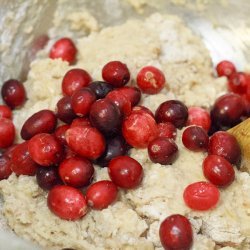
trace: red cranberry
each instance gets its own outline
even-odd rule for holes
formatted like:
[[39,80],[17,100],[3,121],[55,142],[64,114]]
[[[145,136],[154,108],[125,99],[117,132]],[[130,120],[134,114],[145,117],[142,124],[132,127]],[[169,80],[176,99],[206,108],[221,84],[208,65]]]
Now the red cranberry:
[[87,212],[87,205],[86,200],[84,196],[80,191],[75,188],[69,186],[57,185],[50,190],[48,194],[47,203],[50,210],[56,215],[62,219],[69,220],[75,220],[79,219],[84,216]]
[[163,137],[158,137],[150,142],[148,146],[148,153],[150,158],[152,162],[157,163],[164,165],[172,164],[175,160],[177,156],[178,150],[178,148],[174,141],[171,139],[170,139]]
[[193,234],[191,225],[188,219],[185,217],[179,214],[175,214],[168,217],[161,223],[160,227],[159,232],[161,243],[165,250],[190,250],[193,242]]
[[244,116],[249,117],[250,117],[250,101],[248,97],[246,96],[248,95],[241,95],[242,97],[242,99],[244,103],[244,109],[245,113],[244,111]]
[[52,133],[55,129],[57,124],[57,120],[55,115],[53,111],[47,110],[41,110],[28,118],[23,125],[21,131],[21,136],[24,140],[28,140],[34,136],[35,135],[41,133]]
[[194,125],[202,127],[204,130],[208,132],[210,130],[211,124],[211,120],[209,112],[208,113],[205,109],[198,107],[191,107],[189,108],[188,109],[188,115],[187,126]]
[[55,42],[50,51],[49,57],[52,59],[55,59],[60,58],[64,61],[66,61],[70,63],[71,64],[75,61],[76,57],[77,50],[72,40],[68,38],[61,38]]
[[72,186],[76,188],[80,188],[89,185],[93,178],[94,172],[94,168],[91,162],[86,159],[77,157],[74,157],[66,159],[60,163],[59,168],[59,174],[61,178],[66,185],[68,185]]
[[156,111],[155,118],[156,116],[156,121],[159,123],[170,122],[174,124],[176,128],[181,128],[185,125],[188,118],[188,110],[186,106],[181,102],[177,100],[168,100],[170,101],[166,101],[161,104]]
[[68,124],[69,124],[74,120],[72,119],[76,118],[76,114],[75,114],[71,104],[71,97],[67,96],[64,97],[63,97],[57,102],[56,109],[56,114],[58,118],[59,119],[64,122]]
[[29,142],[28,143],[28,148],[31,158],[38,164],[44,166],[50,166],[56,164],[57,164],[61,161],[62,157],[63,150],[61,145],[56,139],[53,135],[48,134],[44,133],[40,133],[42,134],[38,134],[31,138]]
[[112,136],[112,135],[117,133],[120,129],[121,123],[121,114],[119,108],[109,100],[107,99],[100,99],[95,102],[92,106],[90,110],[90,114],[89,117],[92,125],[102,132],[104,134],[107,136]]
[[231,184],[234,180],[235,176],[235,172],[233,167],[227,160],[220,156],[216,155],[209,155],[204,159],[203,164],[203,172],[205,177],[213,184],[220,187],[225,187]]
[[82,127],[87,126],[91,126],[91,124],[88,118],[86,117],[83,117],[79,118],[75,118],[72,122],[70,126],[71,127],[81,126]]
[[70,147],[66,146],[64,148],[64,158],[66,159],[74,157],[77,155]]
[[138,104],[140,102],[141,98],[141,91],[136,87],[124,86],[126,87],[119,88],[118,91],[124,95],[131,103],[132,106],[134,106]]
[[32,176],[36,174],[36,171],[38,166],[32,159],[28,150],[28,142],[24,142],[22,143],[17,145],[13,150],[11,161],[11,167],[12,171],[16,173],[18,175],[28,175]]
[[216,100],[214,105],[211,111],[211,118],[213,123],[220,127],[224,126],[227,127],[231,127],[235,125],[240,122],[240,119],[242,115],[243,115],[245,110],[243,109],[245,108],[243,99],[239,95],[231,93],[229,93],[220,97]]
[[191,209],[205,211],[203,210],[208,210],[214,207],[215,207],[219,200],[220,194],[220,193],[217,187],[210,183],[203,181],[199,181],[201,182],[196,182],[189,185],[185,188],[183,196],[185,202],[187,206],[191,208]]
[[126,118],[123,123],[122,130],[123,135],[126,141],[132,146],[138,148],[146,148],[149,142],[156,138],[158,135],[158,130],[157,125],[154,119],[149,114],[145,113],[133,113],[132,111],[131,115]]
[[114,183],[115,184],[120,187],[126,189],[132,189],[137,187],[141,183],[143,176],[143,169],[139,162],[138,162],[134,159],[128,156],[118,156],[110,161],[108,167],[108,172],[111,179]]
[[89,186],[86,193],[86,197],[87,203],[90,207],[94,209],[101,210],[108,207],[111,204],[117,199],[118,191],[118,190],[116,186],[113,182],[106,180],[102,180],[104,181],[99,181]]
[[218,76],[223,76],[230,77],[234,72],[235,74],[236,70],[235,66],[232,62],[224,60],[217,64],[216,69]]
[[76,115],[80,116],[84,116],[88,114],[90,110],[92,104],[95,102],[96,98],[95,94],[89,89],[85,88],[84,88],[75,92],[72,96],[71,104],[74,111]]
[[104,66],[102,70],[102,76],[105,81],[109,83],[115,87],[121,87],[125,85],[130,79],[130,73],[127,67],[127,65],[119,61],[111,61]]
[[79,127],[72,127],[66,131],[66,140],[70,148],[78,154],[83,157],[85,157],[89,159],[94,160],[100,157],[103,153],[105,149],[105,142],[104,138],[100,132],[95,128],[91,127],[83,127],[77,126]]
[[232,135],[226,132],[222,131],[218,131],[211,136],[209,141],[208,152],[209,154],[222,156],[232,164],[238,164],[240,161],[241,156],[241,152],[240,147],[235,137]]
[[209,138],[205,130],[202,128],[198,126],[191,126],[187,128],[186,128],[183,133],[182,136],[182,141],[185,147],[190,150],[196,152],[207,151],[209,140]]
[[159,137],[164,137],[175,140],[177,135],[177,131],[175,126],[171,123],[169,122],[165,122],[167,123],[161,123],[157,124],[158,129],[159,133]]
[[113,86],[110,84],[106,82],[100,81],[96,81],[92,82],[89,86],[89,87],[95,94],[97,99],[101,99],[105,97],[109,92],[113,90]]
[[155,119],[154,115],[151,110],[145,107],[145,106],[137,105],[139,106],[135,106],[132,108],[132,112],[135,113],[146,113],[153,117]]
[[6,118],[11,119],[12,117],[12,112],[10,108],[8,106],[4,105],[0,105],[0,118]]
[[62,125],[58,127],[57,127],[54,133],[55,136],[58,141],[63,145],[67,145],[66,138],[65,140],[65,135],[66,131],[71,127],[68,125]]
[[58,169],[54,166],[50,167],[39,167],[37,170],[36,175],[36,179],[39,186],[41,188],[44,190],[49,190],[56,185],[62,184],[58,173]]
[[12,121],[6,118],[0,118],[0,148],[7,148],[13,144],[15,137],[15,129],[14,125]]
[[12,109],[20,106],[23,105],[26,99],[26,93],[23,84],[18,81],[18,80],[11,79],[3,83],[2,89],[1,91],[2,97],[6,104]]
[[4,179],[6,179],[12,174],[11,165],[11,161],[8,157],[4,155],[5,156],[0,156],[0,181]]
[[156,94],[160,92],[163,88],[166,81],[163,72],[157,68],[152,66],[146,66],[140,70],[137,76],[137,84],[142,91],[143,92],[149,94]]
[[250,82],[246,74],[242,72],[234,72],[229,78],[228,83],[228,87],[229,91],[231,91],[237,94],[239,94],[241,95],[246,93],[248,85],[250,85]]
[[88,72],[82,69],[75,68],[68,71],[65,75],[62,82],[62,90],[65,95],[71,96],[77,91],[84,87],[88,86],[92,79]]
[[12,158],[14,149],[18,146],[18,144],[14,144],[12,145],[5,150],[3,155],[6,156],[11,159]]

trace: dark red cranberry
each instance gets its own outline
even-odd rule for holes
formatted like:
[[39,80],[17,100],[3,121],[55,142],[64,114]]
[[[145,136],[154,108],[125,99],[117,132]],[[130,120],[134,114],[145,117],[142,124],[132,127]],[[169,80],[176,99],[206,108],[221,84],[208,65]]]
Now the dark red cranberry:
[[21,131],[21,136],[24,140],[28,140],[32,138],[35,135],[41,133],[51,133],[55,130],[57,123],[56,115],[52,111],[48,110],[41,110],[28,118],[23,125]]
[[26,99],[26,93],[23,84],[18,81],[18,80],[11,79],[3,83],[2,89],[1,91],[2,97],[5,102],[9,107],[13,109],[22,105],[23,105]]
[[28,150],[28,142],[24,142],[22,143],[17,145],[13,150],[11,161],[11,167],[12,171],[16,173],[18,175],[28,175],[32,176],[36,174],[37,169],[38,165],[32,159]]
[[236,70],[235,66],[232,62],[225,60],[217,64],[216,69],[218,76],[223,76],[230,77],[234,72],[235,74]]
[[103,154],[97,161],[97,163],[103,167],[105,167],[108,165],[109,161],[118,156],[125,155],[127,152],[128,147],[123,137],[121,136],[116,136],[107,140],[105,152]]
[[239,145],[235,137],[227,132],[222,131],[218,131],[211,136],[209,141],[208,152],[209,154],[222,156],[232,164],[239,164],[241,156],[241,150]]
[[185,188],[183,195],[184,200],[187,206],[191,208],[191,209],[203,211],[208,210],[214,207],[215,207],[218,202],[220,197],[220,193],[217,187],[212,184],[208,182],[202,181],[198,182],[196,182],[189,185]]
[[13,143],[15,138],[15,129],[14,125],[12,121],[6,118],[0,118],[0,148],[6,148],[10,147]]
[[91,124],[89,118],[85,117],[80,117],[82,118],[75,118],[72,122],[70,126],[71,127],[80,126],[82,127],[87,126],[91,126]]
[[0,181],[4,179],[7,179],[12,173],[11,166],[11,162],[10,158],[6,157],[8,156],[2,155],[4,156],[0,156]]
[[135,188],[140,185],[141,182],[143,178],[143,169],[139,162],[138,162],[134,159],[128,156],[118,156],[110,161],[108,167],[108,172],[111,179],[114,183],[115,184],[120,187],[126,189],[131,189]]
[[105,81],[109,83],[115,87],[121,87],[125,85],[130,79],[130,73],[127,67],[127,65],[119,61],[111,61],[104,66],[102,70],[102,76]]
[[126,141],[132,146],[138,148],[145,148],[147,147],[149,142],[156,138],[158,135],[158,130],[157,125],[153,117],[150,115],[144,112],[145,113],[136,113],[132,112],[131,115],[126,118],[123,123],[122,130],[123,135]]
[[66,131],[66,140],[70,148],[75,152],[81,156],[87,158],[91,160],[94,160],[98,158],[104,153],[105,147],[105,140],[101,133],[95,128],[91,127],[85,127],[75,126],[77,127],[72,127]]
[[104,181],[99,181],[89,186],[87,190],[86,195],[87,204],[92,208],[97,210],[101,210],[108,207],[111,204],[117,199],[118,191],[116,185],[112,182],[108,180],[102,180]]
[[158,123],[170,122],[175,125],[174,126],[178,128],[182,128],[185,125],[188,118],[188,110],[186,106],[180,101],[176,100],[168,100],[170,101],[166,101],[161,104],[156,111],[155,116]]
[[10,108],[8,106],[4,105],[0,105],[0,118],[4,118],[11,119],[12,117],[12,112]]
[[224,187],[228,186],[234,181],[235,177],[235,172],[233,166],[224,158],[220,156],[216,155],[209,155],[204,159],[203,164],[203,172],[205,177],[213,184],[220,187]]
[[216,100],[214,105],[211,111],[211,115],[212,123],[220,127],[231,127],[239,123],[240,121],[241,116],[243,115],[245,110],[244,102],[241,96],[232,93],[228,93],[220,97]]
[[109,92],[113,90],[113,86],[110,84],[106,82],[100,81],[95,81],[91,83],[90,83],[89,87],[95,94],[97,99],[101,99],[105,97]]
[[198,107],[189,107],[188,110],[188,115],[187,126],[194,125],[202,127],[204,130],[208,132],[210,130],[211,124],[211,120],[209,112],[202,108]]
[[191,126],[187,128],[186,128],[183,133],[182,136],[182,141],[185,147],[190,150],[196,152],[207,151],[209,140],[209,138],[205,130],[202,128],[198,126]]
[[55,42],[50,51],[49,57],[52,59],[55,59],[60,58],[64,61],[66,61],[70,63],[71,64],[75,61],[76,57],[77,50],[72,40],[68,38],[61,38]]
[[241,94],[239,95],[246,94],[248,85],[250,85],[250,82],[246,74],[242,72],[236,72],[231,75],[230,76],[228,82],[228,87],[229,91],[231,91],[237,94]]
[[61,145],[56,138],[52,135],[45,133],[40,133],[42,134],[38,134],[33,137],[32,137],[28,143],[28,148],[31,158],[38,164],[42,166],[49,166],[58,164],[61,160],[62,159],[63,149]]
[[135,106],[132,108],[132,112],[135,113],[146,113],[153,117],[155,119],[154,115],[150,109],[144,106],[138,105],[139,106]]
[[107,99],[100,99],[95,102],[91,107],[89,117],[92,125],[102,132],[104,134],[107,136],[111,136],[115,134],[119,131],[121,124],[121,113],[118,107],[109,100]]
[[56,108],[56,116],[62,121],[68,124],[69,124],[74,120],[72,119],[76,118],[76,114],[75,114],[71,104],[71,97],[69,96],[64,96],[66,97],[62,97],[57,103]]
[[76,115],[80,116],[84,116],[88,114],[93,103],[95,102],[96,98],[95,94],[89,89],[88,88],[84,88],[77,91],[72,95],[71,104],[74,111]]
[[161,223],[159,231],[160,240],[162,245],[165,250],[190,250],[192,246],[193,240],[193,234],[191,224],[187,218],[179,214],[175,214],[168,217]]
[[118,91],[124,95],[131,103],[132,106],[134,106],[138,104],[140,102],[141,98],[141,93],[140,89],[136,87],[126,86],[125,87],[119,88]]
[[51,167],[39,167],[37,170],[36,175],[36,179],[39,186],[41,188],[44,190],[49,190],[56,185],[62,184],[62,181],[61,181],[59,176],[57,167],[53,166]]
[[137,76],[137,84],[142,91],[143,92],[149,94],[156,94],[160,92],[163,88],[166,81],[163,72],[157,68],[153,66],[146,66],[140,70]]
[[170,139],[163,137],[158,137],[150,142],[148,146],[148,153],[150,158],[152,162],[157,163],[164,165],[172,164],[175,160],[177,156],[178,150],[178,148],[175,142],[171,139]]
[[87,212],[87,205],[86,200],[84,196],[80,191],[75,188],[68,186],[59,185],[55,186],[49,191],[47,201],[48,206],[51,212],[52,212],[56,215],[62,219],[69,220],[73,221],[79,219],[84,216]]
[[88,72],[82,69],[75,68],[68,71],[64,76],[62,83],[62,90],[65,95],[71,96],[77,91],[84,87],[88,86],[92,79]]
[[66,185],[68,185],[72,186],[76,188],[81,188],[90,184],[93,178],[94,172],[94,168],[92,164],[89,160],[83,158],[75,157],[71,157],[73,158],[68,158],[61,162],[59,166],[59,174],[61,178]]
[[169,122],[165,122],[167,123],[161,123],[157,124],[158,129],[159,133],[159,137],[164,137],[175,140],[177,135],[177,130],[175,126],[171,123]]
[[54,133],[55,136],[58,141],[63,145],[67,145],[66,138],[65,140],[65,135],[66,131],[71,127],[68,125],[62,125],[58,127],[57,127]]
[[77,156],[77,155],[70,147],[66,146],[64,148],[64,158],[66,159],[71,158]]

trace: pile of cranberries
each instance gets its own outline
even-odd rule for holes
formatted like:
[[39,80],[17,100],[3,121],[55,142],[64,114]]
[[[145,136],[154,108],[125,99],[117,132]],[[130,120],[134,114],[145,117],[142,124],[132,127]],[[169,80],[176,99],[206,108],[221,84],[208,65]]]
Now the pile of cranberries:
[[[203,173],[209,182],[197,182],[189,185],[184,191],[183,197],[186,204],[191,208],[197,210],[208,210],[217,204],[220,195],[218,187],[224,188],[232,183],[235,177],[233,164],[239,164],[240,158],[240,148],[235,138],[226,132],[218,131],[235,125],[250,113],[250,85],[249,76],[242,72],[238,73],[232,63],[224,61],[217,66],[218,75],[228,77],[229,93],[217,99],[210,112],[200,107],[187,107],[179,100],[167,100],[160,105],[154,115],[148,108],[139,105],[142,93],[149,94],[158,94],[166,84],[165,76],[161,70],[152,66],[146,66],[139,71],[136,79],[138,87],[125,86],[130,80],[130,72],[126,65],[119,61],[111,61],[102,68],[102,81],[93,81],[88,72],[82,69],[76,68],[69,70],[65,75],[62,81],[62,90],[63,96],[58,102],[54,111],[48,110],[42,110],[34,114],[25,121],[21,130],[22,143],[14,145],[15,129],[12,120],[12,109],[19,107],[25,102],[25,90],[22,84],[16,80],[9,80],[4,83],[2,89],[2,96],[6,105],[0,105],[0,147],[2,151],[0,158],[0,180],[8,178],[13,171],[17,175],[36,175],[38,185],[44,190],[49,191],[47,200],[49,209],[60,218],[68,220],[76,220],[84,216],[90,208],[100,210],[106,208],[117,199],[119,189],[134,189],[141,184],[143,177],[143,169],[140,163],[126,155],[130,147],[141,148],[147,148],[149,157],[152,162],[167,165],[172,164],[178,156],[178,148],[175,142],[177,130],[186,127],[182,136],[183,145],[193,152],[209,152],[203,163]],[[192,244],[192,229],[190,223],[186,217],[176,214],[165,219],[160,226],[160,239],[165,249],[189,249]],[[49,55],[51,59],[59,58],[72,64],[76,61],[77,49],[72,40],[68,38],[62,38],[53,45]],[[111,180],[104,180],[92,183],[95,174],[94,163],[102,167],[106,167]]]

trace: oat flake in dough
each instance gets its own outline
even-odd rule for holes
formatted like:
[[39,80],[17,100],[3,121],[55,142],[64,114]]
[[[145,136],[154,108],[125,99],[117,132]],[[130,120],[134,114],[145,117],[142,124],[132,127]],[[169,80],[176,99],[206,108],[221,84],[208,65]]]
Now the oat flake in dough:
[[[177,141],[179,148],[179,157],[172,166],[162,166],[149,161],[146,150],[131,149],[131,156],[138,160],[143,166],[145,175],[142,185],[133,191],[119,191],[119,201],[101,211],[92,210],[81,220],[74,222],[61,220],[50,212],[46,204],[46,193],[39,188],[34,177],[23,176],[17,177],[13,174],[9,179],[0,182],[0,188],[5,201],[3,211],[9,225],[18,235],[37,242],[46,248],[57,249],[65,248],[86,249],[162,249],[158,234],[160,222],[167,216],[173,213],[180,213],[187,216],[193,225],[194,233],[194,239],[193,250],[231,249],[250,249],[250,178],[248,173],[242,173],[236,170],[236,180],[231,186],[221,191],[221,200],[216,208],[207,212],[195,212],[185,206],[182,198],[183,188],[192,182],[204,180],[201,167],[205,154],[190,152],[183,147],[180,140],[182,131],[178,131]],[[165,100],[177,98],[189,105],[209,107],[218,95],[226,91],[226,82],[224,78],[215,79],[212,75],[211,61],[208,52],[199,38],[186,28],[180,19],[174,16],[163,16],[159,14],[155,14],[144,20],[130,20],[119,26],[106,28],[97,33],[94,29],[89,36],[77,40],[76,44],[79,51],[77,64],[73,66],[59,60],[49,60],[45,55],[46,49],[37,60],[33,62],[25,85],[27,90],[29,99],[22,110],[15,111],[15,123],[19,131],[25,119],[38,110],[45,108],[49,108],[53,110],[57,101],[62,96],[60,84],[65,72],[71,68],[80,67],[85,69],[97,80],[101,79],[101,70],[104,64],[111,60],[120,60],[127,64],[134,80],[139,69],[146,65],[155,65],[164,71],[168,85],[159,95],[143,96],[142,104],[154,110]],[[95,180],[109,179],[106,168],[102,169],[97,166]]]

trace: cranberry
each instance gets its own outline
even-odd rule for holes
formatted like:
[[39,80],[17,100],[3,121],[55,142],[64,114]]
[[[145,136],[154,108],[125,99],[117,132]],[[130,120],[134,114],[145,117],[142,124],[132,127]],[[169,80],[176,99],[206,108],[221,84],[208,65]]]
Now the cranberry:
[[241,152],[240,147],[235,137],[232,135],[226,132],[222,131],[218,131],[211,136],[209,141],[208,152],[209,154],[222,156],[232,164],[238,164],[240,161],[241,156]]
[[65,75],[62,81],[62,90],[65,95],[71,96],[77,91],[84,87],[88,86],[92,79],[88,72],[82,69],[75,68],[68,71]]
[[15,137],[15,129],[14,125],[12,121],[6,118],[0,118],[0,148],[7,148],[13,144]]
[[111,61],[104,66],[102,70],[102,76],[105,81],[109,83],[115,87],[121,87],[125,85],[130,79],[130,73],[127,67],[127,65],[119,61]]
[[11,167],[11,163],[10,159],[7,156],[3,155],[5,156],[0,156],[0,181],[4,179],[7,179],[12,173]]
[[188,118],[188,110],[186,106],[181,102],[177,100],[168,100],[170,101],[166,101],[161,104],[156,111],[155,118],[156,116],[156,120],[158,123],[165,122],[170,122],[174,124],[176,128],[181,128],[185,125]]
[[164,137],[175,140],[177,135],[177,131],[175,126],[171,123],[169,122],[165,122],[167,123],[161,123],[157,124],[158,129],[159,133],[159,137]]
[[14,149],[19,145],[17,144],[13,144],[5,150],[3,155],[4,155],[11,159],[12,158]]
[[231,184],[234,180],[235,176],[235,172],[233,167],[227,160],[220,156],[216,155],[209,155],[204,159],[203,164],[203,172],[205,177],[213,184],[220,187],[225,187]]
[[44,190],[49,190],[56,185],[62,184],[58,173],[58,169],[54,166],[50,167],[39,167],[37,170],[36,175],[36,179],[39,186],[41,188]]
[[105,97],[109,92],[113,90],[113,86],[110,84],[106,82],[100,81],[96,81],[92,82],[89,86],[89,87],[95,94],[97,99],[101,99]]
[[28,150],[28,142],[24,142],[22,143],[17,145],[13,150],[11,161],[11,167],[12,171],[16,173],[18,175],[28,175],[32,176],[36,174],[36,171],[38,166],[32,159]]
[[143,92],[149,94],[156,94],[160,92],[163,88],[166,81],[163,72],[157,68],[152,66],[146,66],[140,70],[137,76],[137,84],[142,91]]
[[71,127],[68,125],[62,125],[58,127],[57,127],[54,133],[55,136],[58,141],[63,145],[67,145],[66,138],[65,140],[65,135],[66,131]]
[[92,106],[90,110],[90,114],[89,117],[92,125],[98,129],[107,136],[111,136],[119,131],[121,124],[121,114],[119,108],[109,100],[107,99],[100,99],[95,102]]
[[70,147],[66,146],[64,148],[64,155],[65,153],[64,158],[66,159],[71,158],[76,156],[76,154]]
[[23,125],[21,131],[21,136],[24,140],[28,140],[34,136],[35,135],[41,133],[52,133],[55,129],[57,124],[57,120],[55,115],[53,111],[47,110],[41,110],[28,118]]
[[171,139],[170,139],[163,137],[158,137],[150,142],[148,146],[148,153],[150,158],[152,162],[157,163],[164,165],[172,164],[175,160],[177,156],[178,150],[178,148],[174,141]]
[[84,216],[87,212],[87,205],[86,200],[82,193],[78,190],[74,188],[69,186],[57,185],[50,190],[48,194],[47,203],[50,210],[56,215],[62,219],[69,220],[75,220],[79,219]]
[[189,107],[188,110],[188,115],[187,126],[194,125],[202,127],[204,130],[208,132],[210,130],[211,124],[211,120],[209,112],[208,113],[205,109],[198,107]]
[[198,126],[191,126],[187,128],[186,128],[183,133],[182,136],[182,141],[185,147],[190,150],[193,151],[198,152],[203,151],[207,151],[209,140],[209,138],[205,130],[202,128]]
[[70,148],[78,154],[83,157],[85,157],[92,160],[96,159],[102,155],[105,149],[105,141],[102,135],[96,128],[90,127],[82,127],[78,126],[76,127],[72,127],[66,131],[66,140]]
[[175,214],[168,217],[161,223],[160,227],[159,232],[161,243],[165,250],[190,250],[193,242],[193,234],[191,225],[188,219],[185,217],[179,214]]
[[76,188],[80,188],[89,185],[93,178],[94,172],[94,168],[91,162],[86,159],[77,157],[71,157],[73,158],[68,158],[61,162],[59,166],[59,174],[61,178],[66,185],[68,185],[72,186]]
[[64,97],[63,97],[57,102],[56,109],[56,116],[62,121],[68,124],[69,124],[74,120],[72,119],[76,118],[76,114],[75,114],[71,104],[71,97],[67,96]]
[[29,142],[28,143],[28,149],[32,159],[38,164],[44,166],[50,166],[56,164],[57,164],[61,161],[62,157],[63,150],[61,145],[56,139],[54,136],[46,133],[40,133],[42,134],[38,134],[31,138]]
[[84,88],[75,92],[72,96],[71,104],[74,111],[76,115],[80,116],[84,116],[88,114],[90,110],[91,105],[95,102],[96,98],[95,94],[89,89],[85,88]]
[[137,105],[140,101],[141,97],[141,91],[136,87],[124,86],[126,87],[119,88],[118,91],[122,94],[130,101],[132,106],[133,106]]
[[154,115],[151,110],[144,106],[138,105],[139,106],[135,106],[132,108],[132,112],[135,113],[146,113],[153,117],[154,118],[155,118]]
[[86,117],[83,117],[79,118],[75,118],[72,122],[70,126],[71,127],[80,126],[84,127],[85,126],[91,126],[91,124],[88,118]]
[[66,61],[70,63],[71,64],[75,61],[76,57],[77,50],[72,40],[68,38],[61,38],[55,42],[50,51],[49,57],[52,59],[55,59],[60,58],[64,61]]
[[120,187],[126,189],[131,189],[135,188],[140,185],[141,182],[143,177],[143,169],[139,162],[138,162],[134,159],[128,156],[118,156],[110,161],[108,167],[108,172],[111,179],[114,183],[115,184]]
[[228,84],[228,89],[233,92],[237,94],[245,94],[247,90],[247,88],[250,83],[246,74],[242,72],[235,72],[229,77]]
[[11,79],[3,83],[2,89],[1,91],[2,97],[6,104],[12,109],[20,106],[23,105],[26,99],[26,93],[23,84],[18,81],[18,80]]
[[215,207],[219,200],[220,194],[220,193],[217,187],[210,183],[203,181],[199,181],[201,182],[196,182],[189,185],[185,188],[183,195],[184,200],[187,206],[191,208],[191,209],[198,210],[202,211],[211,209],[211,208]]
[[12,117],[12,112],[10,108],[8,106],[4,105],[0,105],[0,118],[6,118],[11,119]]
[[225,61],[221,61],[216,67],[217,75],[221,77],[222,76],[230,77],[232,74],[236,72],[236,70],[235,66],[232,62],[224,60]]
[[154,119],[149,114],[145,113],[133,113],[132,111],[131,115],[126,118],[123,123],[122,130],[123,135],[126,141],[132,146],[138,148],[145,148],[147,147],[149,142],[156,138],[158,135],[158,130],[157,125]]
[[113,182],[106,180],[102,180],[104,181],[99,181],[89,186],[87,190],[86,195],[87,204],[94,209],[101,210],[108,207],[111,204],[117,199],[118,191],[117,187],[116,186]]

